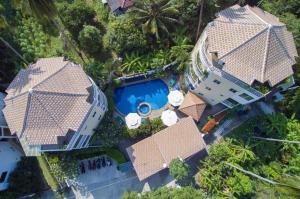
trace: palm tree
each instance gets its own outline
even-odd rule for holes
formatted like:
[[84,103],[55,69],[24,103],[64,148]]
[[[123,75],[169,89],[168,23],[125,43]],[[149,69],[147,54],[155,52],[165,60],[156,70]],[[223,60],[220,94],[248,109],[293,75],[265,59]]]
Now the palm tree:
[[22,0],[14,0],[16,5],[21,5],[26,8],[28,8],[29,7],[32,12],[39,18],[45,18],[51,21],[59,31],[63,38],[63,40],[67,42],[77,54],[81,59],[84,64],[86,64],[86,63],[81,52],[77,48],[75,44],[70,40],[61,26],[56,19],[56,15],[57,16],[61,19],[61,17],[58,12],[54,2],[53,0]]
[[200,9],[198,23],[196,38],[196,43],[199,37],[201,25],[202,23],[203,13],[204,1],[206,0],[199,0],[200,5]]
[[142,26],[142,31],[146,34],[154,35],[158,40],[163,32],[164,33],[169,34],[168,27],[169,25],[180,22],[177,19],[179,12],[177,8],[172,1],[166,0],[141,0],[135,2],[135,6],[128,12],[132,17],[132,19],[136,21],[136,23]]
[[194,46],[189,44],[190,42],[188,38],[186,37],[176,37],[175,40],[176,45],[172,47],[171,47],[169,56],[172,61],[173,59],[178,66],[177,69],[178,71],[182,71],[184,70],[191,59],[191,54],[190,52],[193,47]]

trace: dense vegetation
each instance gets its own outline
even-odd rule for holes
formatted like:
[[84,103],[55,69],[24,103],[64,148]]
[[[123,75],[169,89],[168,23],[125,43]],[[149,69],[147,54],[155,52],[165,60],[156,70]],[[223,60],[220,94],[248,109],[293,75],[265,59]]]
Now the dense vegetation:
[[[300,141],[300,124],[298,120],[292,119],[288,119],[282,114],[263,116],[248,121],[237,129],[227,138],[219,143],[212,145],[209,151],[209,155],[201,164],[196,180],[199,186],[210,194],[222,197],[247,198],[251,197],[260,198],[264,198],[268,197],[275,198],[298,198],[300,195],[299,163],[300,148],[300,144],[294,144],[282,141],[281,142],[268,141],[253,137],[272,138],[281,140]],[[261,177],[278,183],[277,185],[266,182],[259,178],[240,171],[227,164],[228,163],[257,175]]]
[[40,193],[46,188],[47,190],[47,188],[43,180],[43,178],[42,173],[37,160],[37,159],[32,157],[30,158],[22,158],[22,160],[18,163],[16,168],[9,178],[9,189],[3,192],[0,192],[0,198],[10,199],[14,199],[19,197],[22,196],[35,193]]
[[[11,81],[20,68],[24,67],[42,57],[63,56],[82,65],[84,69],[102,89],[112,88],[116,82],[112,80],[122,75],[145,72],[154,69],[160,69],[165,65],[174,61],[177,71],[182,72],[190,58],[190,52],[199,35],[208,22],[213,19],[216,12],[236,3],[244,3],[257,1],[233,0],[171,0],[136,0],[136,6],[124,15],[115,17],[111,14],[108,8],[98,1],[73,0],[75,1],[51,0],[47,1],[39,0],[34,1],[20,0],[12,4],[10,0],[0,0],[0,90],[3,91]],[[299,198],[299,177],[294,177],[300,175],[300,152],[299,145],[283,142],[274,142],[251,138],[252,136],[267,137],[285,140],[299,140],[300,98],[300,88],[286,92],[284,101],[275,106],[287,116],[279,114],[272,116],[259,118],[249,121],[233,132],[232,136],[211,147],[209,155],[200,165],[200,169],[196,179],[199,186],[203,191],[213,196],[221,197],[244,198],[254,197],[261,198]],[[164,128],[160,120],[145,121],[139,129],[126,131],[114,118],[112,113],[113,107],[110,101],[110,112],[106,115],[92,139],[92,144],[102,144],[106,147],[112,147],[116,145],[122,136],[126,135],[130,138],[143,137],[149,136]],[[265,0],[260,2],[259,6],[280,18],[294,35],[298,51],[300,47],[300,12],[298,0]],[[65,177],[76,175],[76,161],[82,157],[91,157],[85,154],[77,155],[81,157],[58,156],[48,156],[54,172],[62,181]],[[140,198],[208,198],[203,196],[202,191],[187,186],[180,189],[172,189],[164,188],[144,194]],[[15,186],[13,178],[21,178],[18,173],[11,177],[11,185],[15,189],[12,198],[30,192],[39,192],[41,183],[35,181],[29,182],[30,177],[39,173],[24,173],[22,178],[20,187]],[[182,162],[174,161],[170,170],[174,177],[181,179],[186,174],[187,168]],[[228,165],[230,164],[281,184],[280,186],[270,184],[238,170]],[[88,153],[95,155],[107,153],[121,162],[126,160],[113,149],[104,148],[100,151]],[[300,83],[299,58],[294,68],[296,84]],[[123,198],[138,198],[137,193],[126,193]],[[203,4],[203,14],[199,13]],[[35,180],[41,179],[37,176]]]
[[169,199],[202,199],[207,198],[203,192],[199,190],[197,190],[189,186],[185,187],[179,188],[169,188],[163,187],[151,192],[147,192],[139,196],[139,194],[135,192],[129,192],[131,193],[126,192],[122,197],[122,199]]

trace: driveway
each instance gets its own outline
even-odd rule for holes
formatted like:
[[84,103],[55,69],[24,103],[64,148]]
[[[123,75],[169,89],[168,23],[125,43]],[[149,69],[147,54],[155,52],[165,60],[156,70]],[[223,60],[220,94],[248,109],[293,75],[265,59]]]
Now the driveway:
[[[173,178],[168,174],[168,170],[165,170],[153,176],[144,181],[140,182],[135,172],[131,171],[126,173],[122,173],[118,178],[115,178],[109,181],[104,181],[96,183],[85,184],[77,188],[73,188],[69,193],[65,194],[65,198],[70,199],[117,199],[121,197],[125,191],[132,191],[141,192],[150,190],[155,189],[162,186],[175,186],[175,182]],[[97,176],[100,177],[102,176]]]

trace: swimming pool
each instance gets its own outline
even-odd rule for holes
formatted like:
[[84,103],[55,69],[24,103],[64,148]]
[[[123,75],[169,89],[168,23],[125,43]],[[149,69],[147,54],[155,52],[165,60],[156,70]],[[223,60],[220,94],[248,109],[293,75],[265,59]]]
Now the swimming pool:
[[137,113],[137,108],[141,103],[145,102],[150,104],[152,110],[156,110],[162,108],[168,101],[167,97],[169,93],[168,86],[160,79],[155,79],[157,80],[152,80],[144,82],[133,84],[128,86],[120,87],[115,89],[113,98],[117,109],[122,113],[126,115],[130,113]]

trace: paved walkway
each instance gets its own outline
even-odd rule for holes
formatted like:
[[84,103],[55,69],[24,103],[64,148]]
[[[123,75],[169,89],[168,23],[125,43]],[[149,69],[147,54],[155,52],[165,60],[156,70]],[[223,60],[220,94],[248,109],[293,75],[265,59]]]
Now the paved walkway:
[[66,195],[66,199],[117,199],[122,196],[124,192],[129,191],[133,191],[142,192],[146,190],[150,190],[155,189],[162,186],[175,186],[174,179],[168,175],[168,171],[166,170],[151,177],[145,181],[140,182],[134,171],[124,174],[124,176],[120,178],[114,179],[108,182],[90,184],[84,187],[75,189],[76,188],[72,188],[72,191]]
[[251,104],[251,110],[246,114],[241,116],[237,116],[233,118],[231,118],[227,120],[222,124],[213,132],[204,136],[204,139],[207,145],[208,150],[210,146],[210,145],[220,140],[220,139],[228,134],[238,127],[242,124],[249,119],[259,115],[262,114],[263,114],[263,112],[257,104],[253,104],[252,106]]

